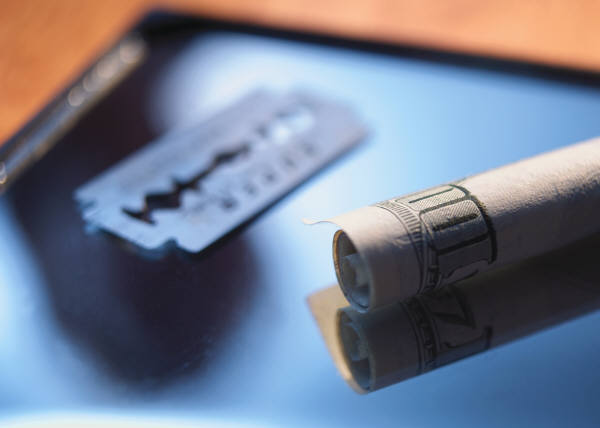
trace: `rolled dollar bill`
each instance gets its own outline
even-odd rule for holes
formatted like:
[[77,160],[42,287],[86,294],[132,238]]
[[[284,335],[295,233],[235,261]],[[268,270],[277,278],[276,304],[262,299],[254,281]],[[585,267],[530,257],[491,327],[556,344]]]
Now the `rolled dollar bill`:
[[556,252],[503,268],[454,285],[413,297],[402,302],[368,313],[360,313],[350,306],[337,311],[337,329],[340,352],[343,356],[337,364],[348,383],[358,392],[369,392],[430,371],[442,366],[524,336],[574,317],[600,308],[600,267],[597,261],[597,255],[600,248],[600,236],[582,243],[578,243]]
[[369,311],[415,295],[433,290],[491,269],[544,253],[600,231],[600,137],[543,154],[460,180],[406,196],[391,199],[341,215],[330,220],[340,227],[333,237],[333,258],[338,281],[347,299],[359,311]]

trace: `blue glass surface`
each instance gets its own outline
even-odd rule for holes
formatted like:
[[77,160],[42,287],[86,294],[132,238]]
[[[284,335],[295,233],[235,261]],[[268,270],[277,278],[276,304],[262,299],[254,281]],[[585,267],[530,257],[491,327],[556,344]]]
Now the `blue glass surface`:
[[[9,199],[0,197],[0,411],[4,416],[33,415],[48,411],[137,415],[195,421],[202,425],[315,426],[499,427],[514,426],[596,426],[600,419],[600,337],[596,334],[600,313],[589,315],[366,396],[354,394],[337,373],[305,301],[309,294],[336,281],[331,259],[332,226],[304,226],[301,218],[325,218],[371,203],[452,180],[600,134],[600,94],[598,89],[508,73],[235,33],[200,34],[175,55],[154,82],[144,105],[147,119],[155,134],[184,125],[225,105],[259,85],[274,89],[307,88],[352,104],[370,127],[370,137],[360,146],[282,200],[218,250],[231,270],[242,269],[243,274],[233,282],[244,298],[236,301],[229,327],[216,338],[203,332],[203,350],[208,356],[202,367],[158,383],[152,378],[131,380],[108,369],[103,357],[73,335],[54,317],[56,300],[47,297],[45,273],[38,268],[34,251],[37,244],[26,237]],[[140,317],[124,295],[112,300],[123,305],[107,309],[107,316],[120,316],[123,326],[153,324]],[[127,271],[104,271],[107,283],[127,275]],[[66,269],[77,260],[63,260]],[[203,278],[198,277],[196,287],[204,287]],[[61,223],[45,226],[60,230]],[[243,245],[243,252],[231,249]],[[185,369],[185,357],[179,363]]]

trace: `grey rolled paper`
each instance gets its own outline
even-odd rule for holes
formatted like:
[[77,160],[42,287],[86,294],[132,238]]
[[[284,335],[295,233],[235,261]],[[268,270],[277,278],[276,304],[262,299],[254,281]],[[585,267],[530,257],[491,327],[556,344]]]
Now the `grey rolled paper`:
[[418,294],[430,291],[489,270],[545,253],[600,231],[600,138],[576,144],[514,163],[457,181],[405,196],[391,199],[341,215],[330,220],[340,227],[333,238],[333,259],[338,281],[345,295],[354,308],[363,312],[382,307]]

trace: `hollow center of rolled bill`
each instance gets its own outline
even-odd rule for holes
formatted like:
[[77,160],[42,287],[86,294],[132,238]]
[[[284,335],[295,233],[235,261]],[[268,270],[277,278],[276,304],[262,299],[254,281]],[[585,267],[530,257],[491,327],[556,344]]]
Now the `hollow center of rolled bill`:
[[353,377],[360,387],[366,390],[370,390],[371,378],[371,367],[369,357],[369,351],[366,342],[361,336],[360,331],[350,317],[345,312],[340,312],[338,320],[339,323],[338,327],[339,337],[344,351],[343,355]]
[[363,308],[368,308],[370,303],[370,295],[369,274],[365,263],[344,231],[338,231],[334,239],[334,259],[336,272],[341,288],[349,301]]

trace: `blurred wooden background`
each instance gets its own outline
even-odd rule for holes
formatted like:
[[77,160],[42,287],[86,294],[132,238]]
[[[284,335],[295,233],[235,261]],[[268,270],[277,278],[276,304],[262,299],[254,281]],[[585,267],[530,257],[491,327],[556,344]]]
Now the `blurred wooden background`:
[[457,51],[600,71],[600,1],[516,0],[491,1],[471,0],[354,0],[195,0],[0,0],[0,143],[8,138],[137,19],[149,9],[160,7],[240,21],[266,24],[274,26],[308,30]]

